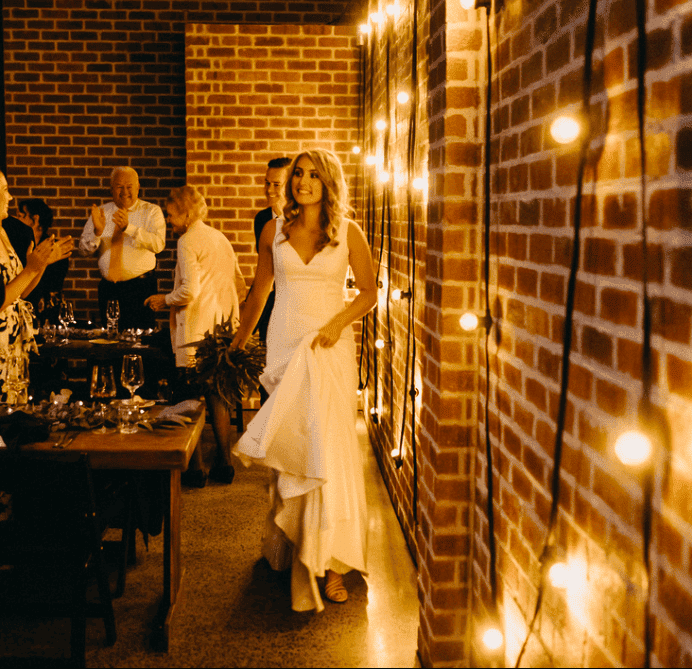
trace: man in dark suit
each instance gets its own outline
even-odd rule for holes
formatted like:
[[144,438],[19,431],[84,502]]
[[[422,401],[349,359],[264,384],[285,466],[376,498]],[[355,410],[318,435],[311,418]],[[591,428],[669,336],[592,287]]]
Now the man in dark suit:
[[[254,217],[254,229],[257,251],[259,251],[259,241],[262,230],[267,222],[278,217],[283,217],[283,208],[286,202],[285,197],[285,185],[288,174],[288,167],[292,160],[287,157],[280,157],[269,161],[265,177],[264,191],[268,207],[262,210]],[[268,298],[264,309],[256,327],[260,341],[266,344],[267,330],[275,298],[275,292],[273,289]],[[268,396],[264,388],[260,386],[260,396],[262,405]]]

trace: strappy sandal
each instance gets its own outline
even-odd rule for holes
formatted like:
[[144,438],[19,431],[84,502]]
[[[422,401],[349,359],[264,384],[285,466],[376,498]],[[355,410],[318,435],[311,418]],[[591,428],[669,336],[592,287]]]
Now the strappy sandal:
[[343,580],[341,575],[330,571],[326,577],[325,588],[325,597],[332,602],[337,603],[345,603],[348,599],[348,592],[343,584]]

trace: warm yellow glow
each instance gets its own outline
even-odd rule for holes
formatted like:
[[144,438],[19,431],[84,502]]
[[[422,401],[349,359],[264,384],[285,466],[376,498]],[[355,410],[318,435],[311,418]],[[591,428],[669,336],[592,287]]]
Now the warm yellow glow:
[[389,181],[390,175],[388,171],[384,170],[383,170],[378,173],[378,179],[380,183],[386,183]]
[[581,126],[577,118],[573,116],[560,116],[553,121],[550,128],[551,135],[556,142],[563,144],[572,143],[579,135],[581,130]]
[[357,395],[360,396],[362,395],[363,391],[362,389],[358,389],[357,391]]
[[399,9],[398,4],[399,3],[395,2],[387,5],[386,10],[386,12],[388,15],[396,17],[398,15]]
[[409,101],[409,96],[407,92],[403,91],[402,91],[397,94],[397,100],[400,104],[404,104]]
[[422,190],[420,191],[427,189],[427,179],[426,179],[422,177],[418,177],[413,180],[412,184],[413,188],[417,190]]
[[397,289],[399,288],[392,290],[392,299],[397,300],[399,300],[401,297],[401,289]]
[[487,649],[492,651],[497,650],[503,645],[504,638],[502,632],[496,627],[491,627],[484,632],[482,638],[483,643]]
[[401,455],[401,453],[399,449],[397,448],[393,449],[392,448],[391,454],[392,458],[399,458]]
[[589,618],[587,610],[587,606],[592,601],[591,597],[596,595],[595,591],[592,596],[589,586],[589,581],[587,578],[587,569],[586,562],[583,557],[577,557],[569,559],[569,576],[567,580],[566,591],[566,598],[568,607],[571,613],[582,626],[588,628],[589,626]]
[[377,24],[378,26],[382,24],[384,20],[384,15],[380,12],[373,12],[375,13],[371,13],[369,18],[371,22]]
[[379,119],[375,124],[376,129],[382,131],[386,129],[387,125],[386,121],[383,119]]
[[619,436],[615,443],[614,449],[617,456],[624,465],[635,466],[642,465],[650,459],[653,451],[653,446],[648,436],[641,432],[636,430],[632,430],[624,433]]
[[373,155],[368,155],[365,160],[366,164],[371,165],[375,165],[377,162],[377,157]]
[[360,24],[359,28],[361,34],[370,34],[371,30],[371,26],[367,23],[362,23],[364,24]]
[[567,588],[569,582],[570,572],[568,566],[563,562],[557,562],[552,565],[548,571],[548,578],[550,583],[554,588],[563,589]]
[[475,330],[479,324],[479,320],[477,315],[471,312],[466,312],[459,318],[460,327],[464,330],[469,332]]
[[372,415],[376,415],[377,413],[377,409],[374,407],[373,406],[370,410],[370,414]]
[[356,145],[354,147],[353,145],[352,152],[355,154],[359,154],[361,153],[361,149],[360,146]]
[[381,350],[382,349],[384,348],[385,344],[384,340],[380,339],[377,339],[375,343],[375,347]]
[[467,10],[475,8],[475,4],[476,0],[460,0],[460,4],[462,8]]

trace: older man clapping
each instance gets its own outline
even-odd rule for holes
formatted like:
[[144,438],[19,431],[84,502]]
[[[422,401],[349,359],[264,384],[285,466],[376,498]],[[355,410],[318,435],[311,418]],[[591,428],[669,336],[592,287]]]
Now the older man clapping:
[[116,167],[111,174],[110,187],[113,200],[100,207],[93,205],[91,213],[80,238],[79,249],[81,255],[98,254],[98,264],[102,277],[99,287],[99,307],[102,323],[106,323],[106,307],[109,300],[118,300],[120,307],[120,327],[124,329],[155,327],[155,315],[144,304],[145,299],[157,292],[155,271],[157,254],[163,250],[165,245],[165,222],[161,207],[138,199],[139,189],[139,178],[136,171],[129,167]]

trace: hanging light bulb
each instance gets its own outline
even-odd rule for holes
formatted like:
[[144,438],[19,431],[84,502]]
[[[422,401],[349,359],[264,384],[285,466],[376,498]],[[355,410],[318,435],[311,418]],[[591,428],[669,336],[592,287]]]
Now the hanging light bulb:
[[386,121],[383,119],[378,119],[375,124],[376,129],[382,131],[386,129],[387,125]]
[[375,343],[375,347],[380,350],[381,350],[384,348],[385,344],[384,340],[380,338],[381,339],[377,339]]
[[629,466],[639,466],[645,463],[651,458],[653,451],[653,446],[651,441],[647,435],[638,430],[632,430],[623,433],[618,438],[615,443],[614,449],[617,456],[622,463]]
[[384,17],[382,13],[380,12],[374,12],[370,14],[370,21],[375,24],[379,26],[384,22]]
[[475,313],[471,312],[466,312],[460,317],[459,322],[461,328],[465,331],[470,332],[478,328],[479,322],[479,318]]
[[365,160],[366,164],[371,165],[375,165],[377,162],[377,157],[373,155],[368,155]]
[[401,451],[397,448],[391,450],[391,457],[395,459],[401,457]]
[[568,566],[563,562],[556,562],[548,569],[548,578],[552,587],[559,589],[564,589],[568,587],[570,574]]
[[504,642],[504,637],[501,630],[497,627],[491,627],[486,629],[482,636],[483,643],[488,650],[494,651],[500,649]]
[[357,155],[361,153],[361,147],[357,145],[354,145],[352,148],[352,152]]
[[427,189],[427,179],[426,179],[422,177],[418,177],[413,179],[412,185],[414,189],[422,191],[423,190]]
[[579,135],[581,131],[581,125],[579,121],[576,117],[569,115],[564,115],[555,119],[550,126],[550,132],[554,140],[561,144],[567,144],[573,142]]
[[392,299],[397,300],[401,299],[401,295],[402,293],[401,289],[396,288],[392,293]]
[[378,179],[380,183],[387,183],[389,180],[390,176],[389,172],[385,170],[381,170],[378,174]]
[[467,10],[474,9],[476,5],[476,0],[460,0],[460,4],[462,8]]
[[405,104],[409,99],[409,95],[406,91],[402,91],[397,94],[397,101],[401,104]]
[[371,27],[369,23],[361,23],[359,27],[360,33],[363,35],[369,35],[371,32]]
[[395,18],[398,14],[399,9],[397,1],[392,3],[388,4],[386,8],[386,13],[390,16],[394,16]]
[[357,391],[357,395],[360,396],[362,395],[363,391],[362,387],[361,389],[360,387]]

